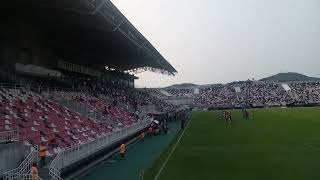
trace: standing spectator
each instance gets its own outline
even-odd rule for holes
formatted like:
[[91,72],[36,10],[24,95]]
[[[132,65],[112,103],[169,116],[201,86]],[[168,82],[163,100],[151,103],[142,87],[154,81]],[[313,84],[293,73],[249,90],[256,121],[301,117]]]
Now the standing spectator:
[[56,143],[56,138],[54,137],[50,139],[48,143],[48,147],[49,146],[53,148],[57,148],[58,146],[57,141]]
[[38,180],[39,179],[38,172],[37,164],[35,161],[32,165],[31,172],[32,180]]
[[120,145],[120,153],[122,158],[126,157],[125,156],[125,154],[126,148],[124,143]]
[[145,136],[145,133],[143,131],[140,135],[140,139],[143,140],[144,140]]
[[44,143],[42,143],[39,149],[39,153],[38,151],[40,159],[40,164],[43,168],[46,164],[46,151],[47,151],[46,147]]

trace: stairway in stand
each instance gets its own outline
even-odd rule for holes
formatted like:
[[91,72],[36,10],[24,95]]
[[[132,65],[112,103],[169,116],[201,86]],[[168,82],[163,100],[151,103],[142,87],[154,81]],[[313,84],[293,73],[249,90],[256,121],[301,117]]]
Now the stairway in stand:
[[50,167],[47,166],[39,168],[39,177],[43,180],[51,180],[51,177],[49,173],[49,168]]

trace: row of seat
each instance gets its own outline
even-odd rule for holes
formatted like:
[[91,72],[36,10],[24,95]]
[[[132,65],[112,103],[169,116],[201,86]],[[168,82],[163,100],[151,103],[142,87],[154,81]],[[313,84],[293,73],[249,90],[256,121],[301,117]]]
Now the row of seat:
[[62,106],[56,102],[49,99],[42,95],[27,91],[16,89],[0,89],[0,131],[7,131],[15,129],[19,129],[19,138],[24,141],[28,141],[37,144],[54,142],[55,147],[65,148],[79,143],[84,143],[89,140],[96,138],[98,136],[104,135],[113,131],[113,127],[102,124],[79,113]]
[[132,116],[134,115],[124,108],[116,105],[112,105],[111,103],[106,101],[106,100],[92,96],[89,94],[82,92],[64,92],[60,91],[62,92],[54,92],[58,95],[62,97],[67,100],[71,100],[81,104],[84,106],[93,110],[101,112],[104,116],[109,117],[118,124],[119,127],[127,127],[131,125],[137,121],[134,116]]

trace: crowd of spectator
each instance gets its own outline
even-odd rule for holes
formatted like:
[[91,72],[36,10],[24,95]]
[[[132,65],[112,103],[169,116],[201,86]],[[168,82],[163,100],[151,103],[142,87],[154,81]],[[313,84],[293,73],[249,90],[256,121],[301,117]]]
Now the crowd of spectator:
[[199,94],[195,94],[195,101],[198,106],[205,107],[231,107],[236,106],[237,101],[237,97],[235,91],[235,90],[232,85],[212,85],[214,86],[207,87],[200,89]]
[[[194,99],[197,106],[200,107],[229,108],[245,106],[257,107],[276,106],[293,105],[291,104],[300,105],[313,105],[320,104],[320,82],[299,82],[286,84],[290,89],[285,89],[281,83],[272,82],[250,81],[244,81],[246,82],[229,83],[231,84],[221,85],[222,84],[207,86],[198,86],[199,93],[194,93],[194,88],[185,88],[181,89],[175,88],[167,89],[168,92],[177,97],[192,98]],[[237,87],[240,91],[236,92]]]
[[290,97],[288,92],[283,88],[281,84],[276,83],[260,82],[252,82],[248,83],[243,86],[246,93],[246,97],[249,104],[256,107],[271,106],[279,106],[284,104],[288,102],[288,103],[292,101],[292,97]]
[[293,95],[296,100],[301,103],[316,104],[320,103],[320,83],[318,82],[314,83],[293,83],[291,84],[292,92]]
[[193,97],[194,91],[192,88],[171,88],[167,89],[168,92],[176,97],[189,98]]
[[100,93],[112,100],[114,104],[121,104],[132,107],[135,109],[140,106],[149,105],[154,104],[159,111],[171,111],[177,107],[166,102],[162,99],[154,96],[146,89],[137,89],[128,85],[124,85],[119,83],[115,81],[109,82],[111,81],[106,81],[102,78],[83,77],[78,79],[70,78],[74,80],[73,88],[76,89],[92,93],[93,96],[98,96]]

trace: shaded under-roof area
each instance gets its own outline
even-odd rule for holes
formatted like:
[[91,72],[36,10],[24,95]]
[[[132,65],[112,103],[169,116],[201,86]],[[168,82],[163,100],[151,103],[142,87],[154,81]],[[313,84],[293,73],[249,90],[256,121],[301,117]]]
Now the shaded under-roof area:
[[135,70],[153,70],[169,74],[173,74],[177,72],[168,62],[150,43],[124,16],[109,0],[70,0],[66,1],[56,0],[11,0],[2,3],[2,7],[5,7],[3,14],[7,14],[9,19],[10,16],[23,16],[24,19],[30,21],[35,25],[50,38],[48,44],[54,51],[57,56],[65,58],[70,62],[90,66],[95,68],[108,66],[122,71]]

